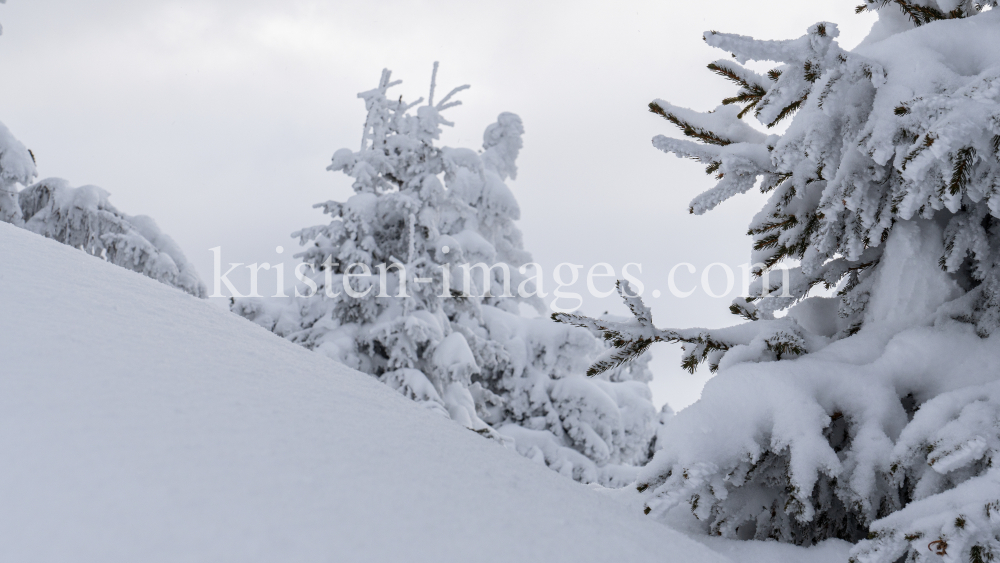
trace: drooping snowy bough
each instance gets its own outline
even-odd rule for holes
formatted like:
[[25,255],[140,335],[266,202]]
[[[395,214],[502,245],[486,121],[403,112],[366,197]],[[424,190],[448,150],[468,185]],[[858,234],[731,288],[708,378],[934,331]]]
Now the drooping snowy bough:
[[[560,314],[555,319],[590,328],[615,346],[590,371],[594,374],[636,358],[656,341],[683,342],[685,367],[693,371],[702,360],[720,373],[707,384],[701,400],[675,417],[661,434],[662,449],[639,475],[648,513],[657,516],[686,503],[714,534],[809,544],[832,536],[859,542],[852,555],[858,562],[933,561],[990,561],[1000,556],[1000,475],[993,461],[1000,451],[1000,263],[1000,13],[995,2],[976,3],[962,0],[872,1],[858,10],[878,10],[879,19],[864,42],[851,52],[839,47],[834,23],[817,23],[798,39],[772,42],[708,31],[704,41],[735,56],[709,64],[709,69],[740,86],[738,92],[713,111],[701,113],[655,100],[649,109],[679,127],[690,140],[657,136],[652,143],[661,150],[702,162],[719,183],[690,203],[691,213],[702,214],[733,196],[756,188],[772,195],[750,224],[757,281],[730,309],[750,322],[723,330],[655,328],[650,312],[625,284],[619,287],[636,318],[619,323]],[[837,298],[807,297],[816,285],[838,289]],[[779,63],[764,75],[743,65],[749,60]],[[789,118],[784,134],[761,132]],[[772,270],[778,265],[791,265],[787,279]],[[754,116],[764,127],[752,127],[743,120]]]
[[387,91],[397,84],[385,70],[376,89],[359,94],[368,109],[360,150],[338,149],[328,169],[351,176],[355,194],[344,202],[330,201],[317,205],[332,218],[331,222],[293,233],[305,247],[299,270],[305,277],[294,298],[236,299],[232,310],[278,334],[376,377],[412,399],[480,433],[515,447],[519,452],[576,480],[622,486],[635,478],[636,467],[647,460],[657,425],[645,363],[636,363],[592,380],[582,376],[589,362],[603,350],[602,342],[583,330],[521,315],[521,307],[541,308],[533,286],[539,272],[521,243],[518,204],[504,180],[515,177],[523,127],[519,116],[504,112],[484,131],[482,151],[435,146],[443,125],[451,125],[441,113],[459,103],[452,99],[464,86],[435,101],[436,64],[428,99],[409,103]]
[[30,184],[37,175],[33,154],[0,122],[0,221],[10,223],[79,249],[117,265],[137,272],[201,298],[207,297],[206,287],[177,244],[167,235],[161,232],[153,219],[147,216],[130,216],[120,212],[108,201],[109,193],[96,186],[71,187],[65,180],[53,178]]

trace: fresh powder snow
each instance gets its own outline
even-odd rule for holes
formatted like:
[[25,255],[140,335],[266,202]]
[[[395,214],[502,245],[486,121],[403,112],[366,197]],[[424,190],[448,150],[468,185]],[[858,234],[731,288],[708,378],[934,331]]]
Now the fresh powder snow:
[[372,378],[292,343],[211,304],[13,225],[0,224],[1,286],[0,304],[0,453],[0,560],[13,562],[344,561],[631,561],[724,562],[728,559],[629,508],[599,487],[579,484],[422,407]]

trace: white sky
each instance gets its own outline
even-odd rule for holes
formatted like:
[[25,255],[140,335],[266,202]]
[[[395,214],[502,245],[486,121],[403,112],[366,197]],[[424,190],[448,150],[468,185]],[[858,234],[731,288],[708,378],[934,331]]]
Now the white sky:
[[[409,100],[426,95],[433,60],[440,60],[439,91],[468,82],[473,87],[458,97],[465,103],[445,114],[457,127],[444,133],[441,145],[479,148],[483,130],[502,110],[520,114],[526,129],[517,180],[508,183],[519,200],[526,247],[549,272],[557,263],[642,263],[647,299],[659,327],[724,326],[738,321],[727,310],[730,299],[712,299],[700,291],[685,300],[669,296],[666,274],[675,263],[692,262],[699,273],[678,277],[679,285],[692,286],[704,266],[717,261],[737,266],[750,258],[746,224],[764,201],[758,193],[739,197],[700,218],[686,214],[689,199],[713,184],[700,165],[658,152],[649,143],[655,133],[677,134],[672,126],[645,108],[656,97],[699,110],[711,109],[736,90],[704,66],[729,54],[709,48],[699,37],[708,28],[774,40],[798,37],[819,20],[838,23],[841,46],[852,47],[866,35],[875,16],[855,15],[850,1],[593,2],[316,0],[89,0],[14,0],[0,8],[4,31],[0,41],[0,119],[36,154],[41,177],[66,177],[73,185],[96,184],[111,192],[114,205],[129,214],[150,214],[181,246],[209,285],[212,277],[212,247],[222,246],[224,262],[275,262],[299,248],[289,234],[300,227],[327,222],[312,204],[351,195],[348,177],[324,171],[335,149],[358,146],[365,110],[356,93],[374,87],[384,66],[405,82],[395,90]],[[679,347],[662,344],[654,348],[654,401],[682,408],[696,400],[709,371],[692,376],[679,369]],[[586,300],[585,313],[626,312],[615,297]],[[717,270],[717,290],[725,286],[724,274]],[[654,300],[648,293],[658,288],[664,295]],[[274,287],[262,278],[261,292]],[[585,293],[585,280],[572,289]]]

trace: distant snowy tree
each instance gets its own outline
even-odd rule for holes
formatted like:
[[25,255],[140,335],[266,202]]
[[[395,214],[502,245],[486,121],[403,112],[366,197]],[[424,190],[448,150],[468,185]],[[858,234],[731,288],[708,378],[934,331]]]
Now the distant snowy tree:
[[[708,31],[704,41],[735,56],[709,64],[709,70],[735,83],[740,91],[706,114],[655,100],[649,109],[678,127],[691,141],[658,136],[652,142],[658,149],[702,162],[719,183],[690,202],[690,212],[698,215],[756,187],[771,197],[750,223],[756,280],[747,299],[737,299],[730,309],[750,322],[721,330],[655,328],[650,310],[625,282],[618,287],[635,318],[623,323],[557,313],[556,319],[602,334],[614,346],[589,371],[595,375],[641,356],[653,342],[682,342],[684,367],[692,371],[702,362],[721,373],[707,384],[701,400],[672,419],[657,440],[659,451],[639,476],[648,514],[658,515],[686,503],[714,534],[809,544],[832,536],[861,542],[852,555],[860,562],[963,560],[981,562],[1000,557],[1000,479],[992,462],[1000,450],[996,347],[1000,313],[1000,15],[995,2],[928,0],[871,1],[858,10],[878,10],[879,20],[861,46],[850,52],[838,47],[836,25],[818,22],[800,39],[773,42]],[[776,61],[779,65],[763,75],[744,65],[749,61]],[[837,298],[807,297],[816,285],[837,289]],[[785,119],[790,121],[783,134],[763,133]],[[775,270],[778,265],[790,266],[787,280]],[[747,117],[755,117],[763,127],[749,126]]]
[[[174,241],[160,230],[149,216],[127,216],[108,203],[108,192],[95,186],[72,187],[64,180],[56,178],[47,179],[29,186],[37,173],[34,156],[9,130],[4,124],[0,123],[0,221],[13,224],[102,258],[114,264],[137,272],[201,298],[207,297],[206,287]],[[28,187],[20,191],[19,185]]]
[[519,116],[504,112],[485,130],[482,151],[435,146],[443,125],[450,125],[441,112],[460,103],[452,98],[467,86],[454,89],[436,101],[436,63],[428,99],[407,103],[387,91],[397,83],[385,69],[376,89],[359,94],[368,109],[360,150],[338,149],[328,169],[350,175],[356,193],[346,201],[318,204],[333,221],[292,234],[306,246],[299,271],[306,275],[295,296],[287,299],[238,299],[232,310],[282,336],[374,376],[406,396],[482,434],[512,445],[521,453],[580,481],[622,485],[634,478],[634,467],[647,459],[656,419],[647,382],[651,376],[643,363],[627,367],[593,381],[582,376],[589,360],[603,348],[601,342],[583,330],[521,315],[521,306],[541,310],[541,301],[533,294],[535,271],[514,221],[519,218],[519,206],[504,180],[514,178],[523,129]]
[[[26,168],[19,171],[14,165],[9,167],[6,158],[12,146],[8,143],[0,147],[0,178],[5,183],[0,197],[0,219],[36,233],[82,250],[116,265],[132,270],[201,298],[207,297],[206,287],[174,241],[161,231],[150,216],[126,216],[109,203],[107,192],[95,186],[70,187],[66,181],[58,178],[46,179],[18,192],[14,182],[27,183],[35,173],[33,164],[29,173]],[[0,135],[7,131],[3,128]]]
[[102,258],[111,263],[142,274],[201,298],[207,297],[206,287],[174,241],[160,230],[149,216],[129,216],[122,213],[109,203],[107,191],[95,186],[70,187],[64,179],[52,178],[37,183],[17,193],[24,228]]
[[36,177],[37,173],[34,160],[29,150],[19,141],[12,134],[6,126],[0,123],[0,221],[14,224],[19,226],[23,226],[23,216],[18,200],[18,185],[28,185]]

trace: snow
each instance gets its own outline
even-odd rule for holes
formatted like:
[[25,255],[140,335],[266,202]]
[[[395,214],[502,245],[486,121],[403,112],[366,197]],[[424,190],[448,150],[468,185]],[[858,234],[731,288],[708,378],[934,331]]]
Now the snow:
[[845,541],[834,539],[826,540],[808,548],[774,542],[750,541],[737,541],[705,536],[698,539],[708,547],[720,554],[730,558],[736,563],[842,563],[848,560],[848,555],[851,544]]
[[876,273],[871,297],[865,312],[865,322],[892,326],[900,328],[918,326],[943,304],[960,296],[962,292],[955,281],[937,265],[935,258],[945,253],[941,228],[929,220],[899,222],[889,236],[881,266]]
[[727,559],[642,515],[597,487],[582,486],[409,400],[381,383],[265,331],[256,325],[170,287],[11,225],[0,223],[0,311],[0,504],[0,561],[216,561],[672,561],[723,562]]

